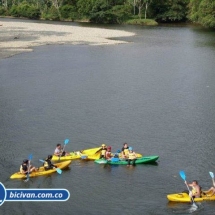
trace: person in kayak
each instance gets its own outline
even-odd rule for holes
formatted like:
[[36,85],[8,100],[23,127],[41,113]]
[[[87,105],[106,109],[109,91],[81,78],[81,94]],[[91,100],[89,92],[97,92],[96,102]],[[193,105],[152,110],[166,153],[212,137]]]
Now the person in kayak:
[[31,172],[36,171],[39,169],[31,165],[29,167],[29,160],[28,159],[24,159],[20,167],[20,173],[25,174],[31,173]]
[[192,180],[194,181],[190,184],[185,181],[185,184],[188,186],[192,187],[192,189],[190,193],[189,194],[190,198],[197,198],[201,197],[201,187],[199,185],[197,180]]
[[135,166],[135,162],[137,157],[136,158],[136,153],[134,152],[132,147],[129,147],[128,158],[128,165],[127,166],[133,165],[134,166]]
[[52,165],[51,158],[52,160],[52,155],[48,155],[48,156],[45,160],[45,161],[43,165],[45,169],[45,170],[49,170],[55,168],[57,168],[57,166],[53,164]]
[[107,150],[105,153],[105,159],[107,160],[111,160],[112,157],[111,146],[109,146],[108,145]]
[[54,152],[54,155],[59,156],[65,156],[69,155],[69,153],[63,150],[61,145],[62,144],[58,143]]
[[[212,186],[209,190],[205,191],[204,190],[204,195],[205,193],[208,197],[210,197],[214,195],[215,193],[215,182],[213,179],[213,188]],[[206,194],[210,193],[212,194],[208,195]],[[213,193],[211,193],[211,192],[212,192]]]
[[127,158],[129,156],[127,156],[129,151],[129,147],[127,143],[124,143],[121,151],[122,155],[123,158]]
[[100,159],[104,159],[105,157],[105,153],[106,155],[107,148],[105,144],[102,144],[101,152],[100,157]]

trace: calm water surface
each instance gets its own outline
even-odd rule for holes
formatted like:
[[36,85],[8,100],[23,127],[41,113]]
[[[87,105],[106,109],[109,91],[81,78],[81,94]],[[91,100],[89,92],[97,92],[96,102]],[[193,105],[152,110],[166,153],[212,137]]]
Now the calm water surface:
[[[70,192],[70,199],[66,202],[6,202],[0,208],[0,214],[11,215],[37,214],[42,215],[50,214],[111,215],[119,214],[128,215],[142,214],[153,215],[186,214],[192,213],[190,204],[169,203],[166,194],[180,192],[187,188],[178,173],[183,169],[186,173],[188,182],[196,178],[204,189],[208,189],[212,184],[208,171],[215,171],[215,108],[215,32],[197,27],[185,26],[178,27],[174,26],[145,27],[133,26],[108,26],[114,28],[135,32],[136,36],[128,38],[120,38],[132,42],[128,44],[109,46],[90,46],[86,45],[68,46],[48,46],[36,48],[32,53],[19,54],[11,58],[0,60],[0,166],[1,176],[0,181],[8,188],[67,188]],[[93,162],[74,161],[68,170],[64,170],[62,175],[55,174],[45,177],[32,178],[28,183],[18,180],[9,180],[10,175],[18,170],[22,160],[33,152],[33,163],[37,166],[41,165],[38,159],[43,159],[52,152],[58,142],[62,142],[67,138],[71,139],[66,149],[70,151],[96,147],[104,142],[112,146],[113,152],[120,148],[125,141],[136,151],[145,155],[160,155],[157,163],[153,165],[138,165],[134,168],[128,168],[124,166],[110,166],[98,165]],[[215,214],[215,202],[202,202],[195,214]]]

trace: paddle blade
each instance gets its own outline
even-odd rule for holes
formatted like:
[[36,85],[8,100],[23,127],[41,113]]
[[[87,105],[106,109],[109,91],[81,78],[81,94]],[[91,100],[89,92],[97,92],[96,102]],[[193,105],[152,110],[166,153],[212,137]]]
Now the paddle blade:
[[213,172],[209,172],[210,175],[213,180],[214,178],[214,173]]
[[55,170],[60,174],[62,174],[62,170],[58,168]]
[[41,159],[38,160],[43,163],[45,162],[45,161]]
[[32,160],[33,155],[31,153],[29,156],[29,160]]
[[87,155],[83,155],[82,154],[81,159],[87,159],[89,157]]
[[185,182],[186,180],[186,176],[184,171],[180,171],[179,173],[181,177]]
[[69,139],[65,139],[64,143],[66,146],[69,142]]

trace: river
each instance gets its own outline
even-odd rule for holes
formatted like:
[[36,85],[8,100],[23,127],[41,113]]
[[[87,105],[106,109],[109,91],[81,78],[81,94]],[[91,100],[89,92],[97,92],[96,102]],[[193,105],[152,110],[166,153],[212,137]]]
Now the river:
[[[173,204],[168,202],[166,195],[183,191],[187,188],[179,175],[179,170],[185,170],[188,182],[196,179],[205,190],[213,185],[208,171],[215,171],[215,161],[214,157],[215,145],[215,36],[215,32],[195,26],[158,26],[154,27],[128,26],[106,26],[107,28],[124,30],[136,33],[135,37],[121,38],[131,43],[111,46],[63,45],[44,46],[35,48],[33,52],[20,54],[0,61],[0,161],[1,181],[6,188],[64,188],[70,190],[70,199],[65,202],[5,202],[0,208],[0,214],[9,215],[22,215],[26,214],[37,215],[56,214],[105,215],[114,214],[133,215],[137,214],[156,215],[189,214],[191,205],[179,203]],[[22,160],[33,154],[33,164],[37,166],[41,165],[38,159],[44,159],[48,154],[52,153],[57,143],[63,143],[67,137],[71,140],[66,147],[67,151],[78,150],[100,146],[103,142],[112,146],[113,152],[121,148],[124,142],[128,143],[135,151],[144,155],[160,155],[157,164],[141,165],[131,168],[124,166],[106,166],[80,160],[73,161],[69,169],[63,171],[62,175],[55,174],[45,177],[32,178],[28,183],[18,180],[10,180],[10,175],[18,170]],[[214,214],[215,202],[202,202],[195,214]]]

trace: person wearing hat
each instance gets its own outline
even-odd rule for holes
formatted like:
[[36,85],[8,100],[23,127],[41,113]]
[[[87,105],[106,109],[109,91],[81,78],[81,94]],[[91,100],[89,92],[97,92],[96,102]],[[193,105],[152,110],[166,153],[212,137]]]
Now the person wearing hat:
[[23,162],[20,167],[20,171],[22,174],[26,174],[30,173],[34,171],[35,171],[39,170],[35,167],[31,165],[29,167],[29,160],[28,159],[24,159]]
[[45,169],[45,170],[49,170],[55,168],[57,168],[57,166],[53,164],[52,165],[51,158],[52,160],[52,155],[48,155],[48,156],[45,160],[45,161],[43,165]]
[[106,155],[107,148],[105,144],[100,145],[102,146],[100,154],[100,159],[104,159],[105,157],[105,153]]
[[132,147],[128,147],[130,148],[127,150],[129,150],[128,155],[128,165],[127,166],[133,165],[134,166],[135,165],[136,157],[136,153],[134,152]]
[[105,154],[105,158],[106,160],[110,160],[112,157],[111,146],[109,146],[108,145],[107,150]]

